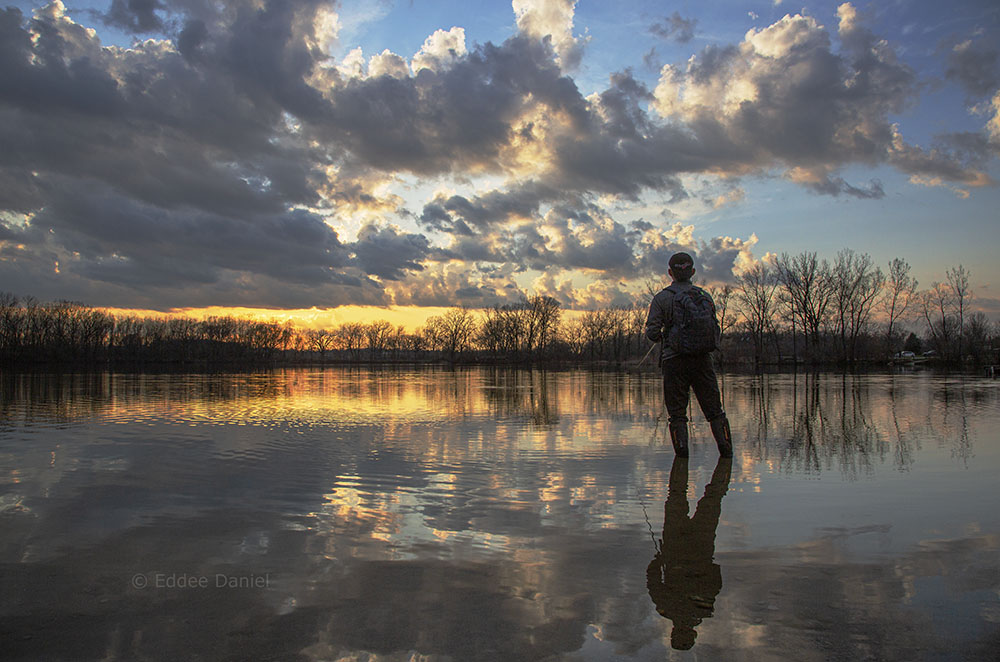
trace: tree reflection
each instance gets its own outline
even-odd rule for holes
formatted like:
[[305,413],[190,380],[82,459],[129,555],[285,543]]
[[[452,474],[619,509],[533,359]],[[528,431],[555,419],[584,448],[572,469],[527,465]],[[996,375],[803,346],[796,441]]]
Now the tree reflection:
[[495,416],[504,418],[526,416],[537,426],[547,426],[557,423],[559,419],[559,409],[557,400],[550,397],[550,385],[555,395],[557,387],[551,384],[553,378],[551,374],[544,371],[509,368],[487,368],[483,370],[484,394],[490,410]]
[[849,481],[874,474],[880,464],[892,464],[899,471],[909,471],[923,439],[949,444],[955,457],[966,460],[972,453],[967,414],[976,398],[985,399],[978,387],[963,380],[935,379],[931,382],[880,375],[852,374],[794,373],[790,374],[759,375],[729,384],[727,399],[735,434],[754,460],[773,464],[785,473],[814,474],[838,469]]
[[697,634],[695,629],[702,620],[713,615],[715,599],[722,587],[721,567],[713,562],[716,532],[721,514],[721,500],[728,490],[733,460],[721,457],[692,518],[688,518],[689,508],[687,499],[688,477],[688,458],[675,457],[670,474],[668,497],[665,503],[663,534],[654,558],[647,567],[647,588],[659,614],[672,621],[671,647],[685,651],[694,645]]

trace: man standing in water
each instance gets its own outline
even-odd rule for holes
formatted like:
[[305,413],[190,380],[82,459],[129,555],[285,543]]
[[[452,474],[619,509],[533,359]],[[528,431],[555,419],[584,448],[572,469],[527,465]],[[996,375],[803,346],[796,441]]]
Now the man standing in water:
[[720,453],[724,457],[732,457],[732,443],[729,423],[721,404],[721,399],[711,353],[720,343],[720,333],[714,302],[709,294],[691,283],[691,279],[695,272],[693,259],[688,253],[680,252],[670,257],[668,272],[672,279],[672,284],[655,295],[651,303],[645,327],[646,336],[653,342],[661,342],[660,361],[663,377],[664,402],[668,412],[671,441],[677,456],[688,457],[688,442],[687,411],[690,393],[693,389],[703,414],[709,422]]

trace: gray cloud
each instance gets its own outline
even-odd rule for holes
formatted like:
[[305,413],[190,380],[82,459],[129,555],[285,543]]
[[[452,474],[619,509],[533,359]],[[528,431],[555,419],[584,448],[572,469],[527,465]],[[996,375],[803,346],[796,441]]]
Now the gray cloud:
[[425,205],[420,217],[421,223],[430,228],[462,235],[472,235],[475,227],[479,232],[486,231],[493,226],[517,218],[532,218],[537,214],[542,203],[548,201],[567,198],[566,193],[536,182],[527,182],[504,190],[493,190],[470,199],[460,195],[439,196]]
[[166,8],[159,0],[112,0],[109,10],[100,17],[108,25],[136,33],[161,32],[165,27],[164,21],[155,13]]
[[661,21],[656,22],[649,28],[649,32],[654,35],[664,39],[677,41],[679,43],[687,43],[693,38],[697,20],[683,17],[676,11],[670,16],[665,18]]
[[366,79],[353,78],[331,91],[329,118],[313,127],[319,135],[346,145],[354,157],[370,165],[389,170],[401,169],[424,175],[464,171],[470,168],[497,171],[500,152],[515,136],[512,124],[535,103],[584,123],[587,118],[585,103],[572,80],[562,75],[545,44],[517,36],[498,46],[489,43],[477,48],[443,72],[421,69],[415,76],[403,79],[385,75]]
[[[185,306],[199,300],[204,305],[283,305],[295,300],[308,307],[324,296],[342,303],[361,301],[384,302],[384,295],[365,274],[381,272],[367,257],[367,244],[344,246],[334,231],[315,215],[302,210],[237,218],[189,208],[168,210],[123,196],[106,187],[92,187],[64,179],[53,182],[53,190],[46,192],[47,205],[23,227],[5,226],[9,239],[25,247],[4,249],[5,268],[22,272],[13,281],[27,288],[20,291],[55,298],[92,296],[101,290],[96,284],[107,284],[115,305],[141,305],[154,308]],[[92,300],[109,305],[106,296]],[[358,261],[350,258],[351,251],[360,253]]]
[[419,263],[430,254],[429,241],[422,235],[402,232],[392,227],[378,227],[372,224],[364,226],[358,234],[358,240],[348,248],[356,255],[358,264],[366,273],[390,280],[399,280],[405,277],[405,271],[423,271],[423,266]]
[[872,179],[867,187],[860,187],[850,184],[840,177],[826,177],[818,181],[805,184],[807,188],[817,193],[838,196],[842,194],[861,199],[882,199],[885,195],[884,190],[880,181]]
[[654,71],[658,71],[660,67],[660,63],[657,52],[655,47],[653,47],[644,54],[642,59],[645,67]]
[[970,42],[964,42],[953,47],[948,55],[948,66],[946,70],[946,78],[959,82],[970,95],[977,97],[984,97],[993,93],[1000,87],[1000,54],[996,48]]

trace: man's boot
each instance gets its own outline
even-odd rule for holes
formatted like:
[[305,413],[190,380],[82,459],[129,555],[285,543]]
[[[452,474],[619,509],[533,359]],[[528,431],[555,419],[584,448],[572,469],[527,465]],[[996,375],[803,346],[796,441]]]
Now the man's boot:
[[710,423],[712,432],[715,439],[721,456],[727,458],[733,457],[733,447],[731,433],[729,423],[725,413],[713,419]]
[[669,423],[669,430],[672,444],[677,456],[685,458],[689,456],[688,447],[688,432],[687,421],[679,423]]

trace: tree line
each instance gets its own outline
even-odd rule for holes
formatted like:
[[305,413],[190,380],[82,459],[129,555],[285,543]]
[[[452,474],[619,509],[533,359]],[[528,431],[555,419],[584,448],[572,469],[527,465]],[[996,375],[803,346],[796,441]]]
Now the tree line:
[[[413,330],[381,320],[343,323],[326,329],[301,329],[292,324],[228,316],[204,318],[119,316],[74,302],[45,303],[0,292],[0,358],[4,363],[255,364],[279,361],[359,362],[404,361],[536,362],[560,360],[623,363],[646,360],[655,366],[656,353],[643,333],[649,299],[663,284],[650,279],[643,294],[630,305],[586,311],[569,319],[556,299],[539,295],[481,310],[454,308]],[[740,273],[731,284],[707,288],[715,300],[723,339],[720,358],[727,363],[758,365],[792,362],[822,364],[882,361],[902,350],[931,353],[944,361],[996,362],[998,327],[981,312],[969,312],[973,293],[969,271],[960,265],[947,271],[944,280],[920,291],[907,261],[896,257],[884,272],[869,255],[844,248],[831,262],[810,251],[761,261]]]
[[890,260],[885,271],[867,254],[843,248],[831,262],[812,252],[795,255],[783,254],[770,261],[760,261],[737,276],[734,285],[721,288],[716,300],[732,301],[738,316],[728,340],[738,348],[746,361],[756,364],[788,361],[850,364],[887,358],[904,349],[952,363],[972,363],[997,362],[998,327],[981,311],[969,312],[973,296],[970,271],[961,264],[946,271],[944,279],[921,291],[909,265],[902,257]]

